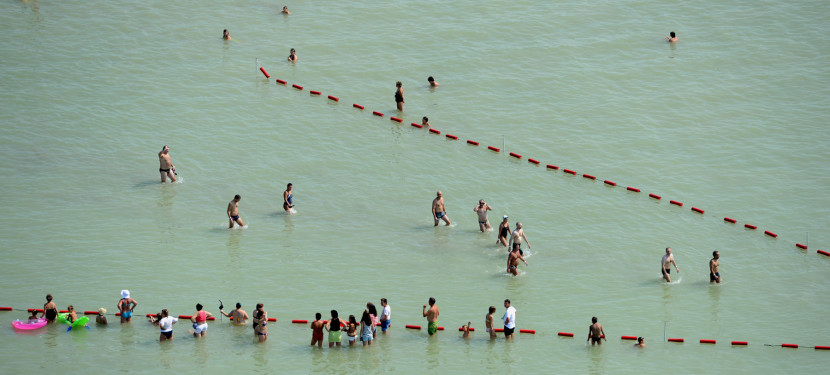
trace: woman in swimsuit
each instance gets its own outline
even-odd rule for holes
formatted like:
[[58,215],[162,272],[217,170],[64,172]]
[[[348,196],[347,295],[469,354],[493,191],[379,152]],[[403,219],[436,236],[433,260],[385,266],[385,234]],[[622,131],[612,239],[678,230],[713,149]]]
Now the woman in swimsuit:
[[400,111],[404,110],[402,108],[403,103],[405,102],[403,96],[402,83],[399,81],[397,81],[396,84],[397,89],[394,95],[398,110]]
[[377,332],[377,326],[379,322],[379,320],[377,314],[377,310],[374,304],[368,301],[367,305],[367,309],[369,312],[372,323],[373,333],[373,338],[376,338]]
[[350,315],[349,318],[349,322],[347,330],[347,334],[349,342],[349,346],[351,346],[355,345],[356,341],[356,330],[358,325],[356,319],[354,315]]
[[52,301],[53,298],[51,294],[47,294],[46,298],[48,303],[44,304],[43,311],[41,318],[45,317],[49,323],[54,322],[57,317],[58,311],[56,305]]
[[291,209],[293,208],[293,202],[292,183],[288,183],[287,186],[286,190],[284,192],[284,202],[283,207],[285,211],[289,214],[291,213]]
[[258,337],[259,342],[263,342],[267,340],[267,312],[263,308],[263,303],[259,303],[256,305],[256,309],[254,313],[253,326],[255,337]]
[[498,236],[496,243],[501,243],[504,247],[508,247],[508,237],[511,233],[507,215],[505,215],[502,222],[499,227]]
[[368,310],[364,310],[363,315],[361,319],[361,341],[363,342],[363,346],[371,345],[373,338],[373,330],[374,326],[373,324]]

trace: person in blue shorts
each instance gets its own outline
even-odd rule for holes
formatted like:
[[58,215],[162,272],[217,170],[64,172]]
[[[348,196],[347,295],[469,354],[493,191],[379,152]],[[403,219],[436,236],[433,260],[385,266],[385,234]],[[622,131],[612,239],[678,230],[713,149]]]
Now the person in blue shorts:
[[437,191],[437,195],[432,204],[432,210],[434,221],[434,226],[438,226],[439,220],[443,220],[448,227],[451,223],[447,215],[441,190]]
[[120,313],[120,320],[122,324],[131,321],[132,312],[137,304],[136,300],[131,298],[129,290],[121,290],[121,298],[117,305],[118,310]]
[[383,334],[387,334],[388,329],[391,323],[391,309],[388,303],[386,298],[381,298],[381,302],[382,310],[381,314],[379,318],[381,325],[381,327]]

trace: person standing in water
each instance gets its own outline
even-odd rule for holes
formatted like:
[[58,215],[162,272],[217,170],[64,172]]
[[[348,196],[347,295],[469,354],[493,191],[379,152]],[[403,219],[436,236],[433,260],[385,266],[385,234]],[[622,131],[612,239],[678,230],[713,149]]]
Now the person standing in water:
[[511,301],[508,299],[504,299],[504,306],[506,310],[502,318],[503,319],[504,327],[503,331],[506,339],[508,340],[513,338],[514,333],[515,329],[516,311],[515,307],[511,307]]
[[213,316],[210,312],[203,311],[203,306],[197,302],[196,307],[197,311],[195,315],[191,316],[190,320],[194,323],[193,325],[194,331],[193,333],[194,337],[205,337],[207,328],[208,328],[207,319]]
[[96,323],[102,325],[106,325],[108,324],[107,319],[105,315],[107,311],[105,308],[101,307],[98,311],[98,315],[96,317]]
[[717,283],[721,283],[721,277],[719,274],[719,252],[714,250],[713,257],[709,262],[710,274],[710,283],[716,282]]
[[645,348],[646,346],[646,344],[644,342],[644,338],[642,337],[638,337],[637,339],[637,343],[633,345],[635,346],[633,347],[641,348]]
[[364,310],[364,311],[360,321],[361,327],[360,333],[361,339],[363,346],[371,346],[374,338],[374,325],[372,321],[371,315],[368,309]]
[[240,218],[238,208],[238,204],[241,199],[241,196],[237,194],[232,201],[229,202],[227,209],[227,213],[229,220],[229,229],[232,229],[234,227],[234,223],[238,224],[240,227],[244,227],[244,224]]
[[288,183],[286,189],[283,194],[284,198],[283,208],[286,213],[291,214],[293,210],[293,202],[292,183]]
[[523,255],[523,251],[521,250],[522,238],[527,244],[529,250],[531,247],[529,242],[523,231],[522,222],[516,222],[516,229],[512,233],[511,239],[510,243],[512,248],[518,244],[518,249],[520,254]]
[[267,340],[268,333],[267,326],[268,319],[267,317],[267,313],[264,309],[263,303],[259,303],[256,305],[256,309],[253,314],[252,325],[254,331],[255,337],[257,337],[259,342],[263,342]]
[[592,317],[592,324],[589,328],[589,332],[588,339],[586,342],[591,341],[592,346],[596,344],[601,344],[601,340],[605,339],[605,334],[601,324],[598,323],[597,317]]
[[129,290],[121,290],[121,298],[117,305],[118,310],[120,313],[120,322],[123,324],[131,321],[131,317],[134,309],[137,304],[136,300],[131,298]]
[[[331,318],[327,324],[325,328],[329,333],[329,349],[335,346],[340,347],[342,339],[341,326],[347,326],[346,322],[339,318],[338,312],[335,310],[331,310]],[[371,330],[369,333],[371,337]],[[364,313],[368,315],[368,312]]]
[[492,210],[492,207],[485,203],[483,199],[478,202],[478,205],[474,207],[474,212],[478,213],[478,221],[481,233],[491,229],[491,226],[488,219],[487,212],[488,211]]
[[670,283],[671,281],[670,272],[670,268],[673,264],[675,268],[679,274],[679,270],[674,259],[670,246],[665,249],[666,253],[661,260],[661,272],[665,280]]
[[177,182],[175,175],[176,174],[175,167],[171,162],[171,158],[169,154],[169,147],[166,145],[164,145],[162,150],[158,154],[160,164],[159,168],[159,172],[161,177],[161,183],[165,183],[168,176],[172,182]]
[[246,311],[242,310],[242,304],[238,302],[236,304],[236,308],[229,313],[225,313],[221,308],[220,313],[225,316],[231,319],[232,324],[237,325],[245,325],[249,317]]
[[324,336],[323,332],[326,322],[321,320],[322,315],[319,312],[315,314],[315,320],[310,324],[310,328],[312,331],[312,337],[310,346],[314,346],[315,344],[319,347],[322,347]]
[[494,319],[493,314],[494,314],[496,310],[495,306],[490,306],[488,312],[488,313],[485,317],[485,326],[486,330],[489,334],[489,338],[492,340],[497,338],[496,333],[493,324]]
[[509,247],[508,241],[508,237],[511,233],[507,215],[503,215],[503,220],[500,224],[498,228],[497,240],[496,242],[497,244],[501,243],[505,247]]
[[448,218],[444,204],[443,196],[441,191],[437,191],[437,195],[432,204],[432,211],[434,219],[434,226],[438,226],[439,220],[444,220],[447,227],[451,224]]
[[58,314],[58,310],[56,304],[52,300],[53,298],[51,294],[47,294],[46,297],[47,303],[45,303],[43,307],[43,311],[40,318],[46,318],[49,323],[53,323],[56,319]]
[[285,15],[289,15],[292,13],[288,10],[287,6],[284,6],[281,12],[281,13]]
[[294,48],[291,48],[290,50],[290,54],[288,57],[288,61],[297,63],[298,58]]
[[397,88],[394,95],[398,111],[402,111],[403,109],[404,98],[403,95],[402,84],[399,80],[395,83]]
[[671,43],[674,43],[678,41],[678,39],[675,32],[673,31],[671,31],[669,36],[665,37],[666,40]]
[[169,311],[166,309],[162,309],[159,319],[158,325],[160,329],[160,333],[159,340],[162,341],[173,340],[173,326],[178,320],[178,318],[169,316]]
[[428,333],[431,337],[433,335],[437,332],[438,324],[439,308],[435,304],[435,298],[430,297],[428,301],[430,308],[427,311],[427,305],[423,305],[423,309],[422,314],[427,319],[428,323]]
[[432,76],[429,76],[428,79],[427,78],[430,87],[436,87],[440,85],[434,80],[434,78]]
[[517,243],[514,243],[512,251],[509,253],[507,261],[507,272],[512,274],[516,277],[518,274],[518,264],[519,260],[523,261],[527,267],[528,262],[524,259]]
[[391,323],[391,309],[386,298],[381,298],[380,302],[382,307],[382,311],[379,320],[383,334],[387,334]]
[[227,40],[226,41],[232,40],[231,35],[230,37],[228,29],[224,29],[223,32],[223,40]]

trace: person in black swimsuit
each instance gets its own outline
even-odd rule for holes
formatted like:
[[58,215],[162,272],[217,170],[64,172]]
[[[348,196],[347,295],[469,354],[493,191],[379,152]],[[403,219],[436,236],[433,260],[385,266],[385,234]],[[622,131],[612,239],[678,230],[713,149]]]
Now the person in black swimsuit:
[[402,83],[399,81],[397,81],[396,84],[397,89],[396,90],[395,95],[394,95],[398,111],[402,111],[403,109],[403,103],[405,102],[403,96]]
[[41,318],[45,317],[49,323],[54,322],[57,316],[58,312],[56,305],[52,301],[53,298],[51,294],[46,295],[47,302],[48,303],[44,304],[43,311]]
[[501,243],[504,247],[508,247],[508,237],[511,233],[507,215],[503,215],[503,220],[500,224],[498,230],[498,235],[496,243]]

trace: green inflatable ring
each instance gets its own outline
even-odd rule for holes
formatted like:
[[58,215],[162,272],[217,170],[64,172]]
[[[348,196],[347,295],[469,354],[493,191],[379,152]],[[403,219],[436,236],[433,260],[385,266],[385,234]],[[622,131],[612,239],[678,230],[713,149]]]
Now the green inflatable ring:
[[67,317],[68,313],[62,313],[57,315],[57,321],[60,323],[67,324],[71,324],[71,328],[79,328],[83,327],[89,322],[89,318],[86,316],[81,317],[76,320],[72,323],[69,322],[66,317]]

